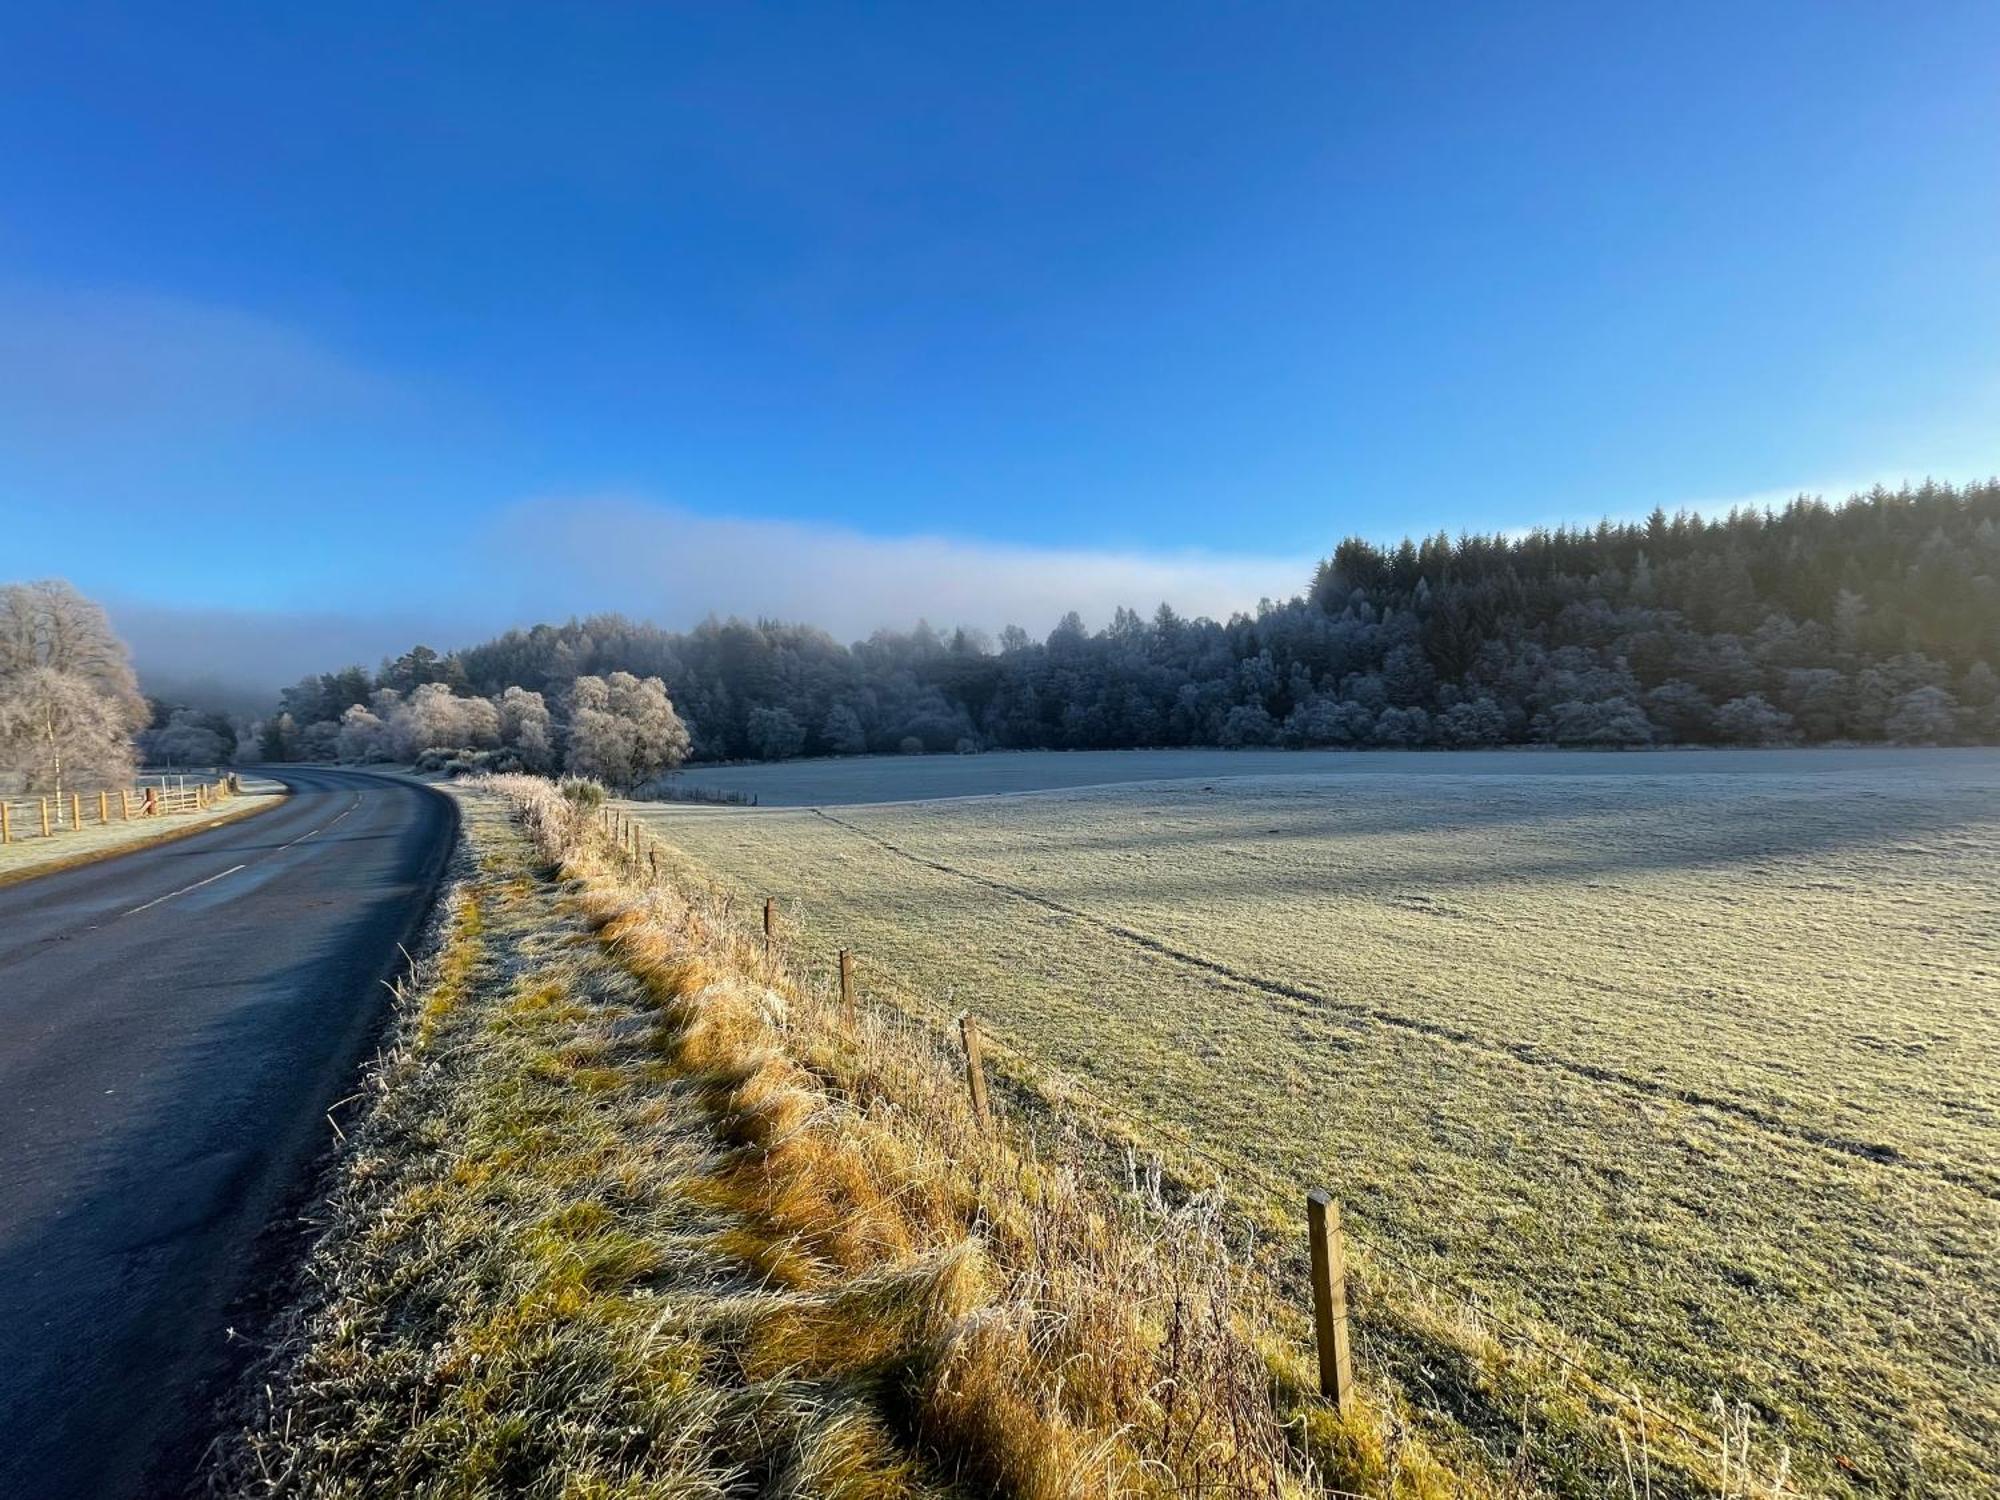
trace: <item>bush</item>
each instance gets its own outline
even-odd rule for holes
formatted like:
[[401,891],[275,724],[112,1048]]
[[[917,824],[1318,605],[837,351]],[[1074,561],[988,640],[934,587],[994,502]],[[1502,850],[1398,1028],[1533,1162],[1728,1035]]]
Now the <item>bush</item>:
[[606,789],[602,784],[592,779],[576,776],[565,776],[557,783],[559,792],[574,806],[584,812],[593,812],[606,802]]
[[925,746],[922,739],[914,735],[907,735],[900,740],[898,748],[900,753],[908,755],[919,755],[925,753]]
[[1715,712],[1715,730],[1728,742],[1750,745],[1777,745],[1787,743],[1792,736],[1792,718],[1776,709],[1759,694],[1749,694],[1731,700]]

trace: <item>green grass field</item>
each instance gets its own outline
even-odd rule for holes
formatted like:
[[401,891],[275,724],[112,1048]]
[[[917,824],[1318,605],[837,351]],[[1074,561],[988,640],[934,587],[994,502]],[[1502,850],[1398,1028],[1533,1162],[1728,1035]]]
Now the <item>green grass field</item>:
[[[784,801],[787,772],[813,797],[848,794],[827,809],[645,807],[651,828],[749,901],[775,894],[803,952],[854,947],[872,996],[938,1016],[967,1006],[1034,1069],[1070,1074],[1177,1152],[1192,1138],[1250,1200],[1270,1183],[1331,1186],[1347,1205],[1370,1298],[1438,1281],[1691,1424],[1747,1419],[1763,1459],[1788,1446],[1795,1483],[1809,1492],[1969,1494],[2000,1484],[2000,921],[2000,754],[1804,752],[1758,756],[1349,757],[1290,776],[1210,752],[1177,780],[1133,780],[1132,755],[1045,757],[1076,790],[980,797],[1034,778],[1014,756],[763,768],[759,795]],[[1435,1376],[1424,1350],[1371,1330],[1363,1299],[1363,1363],[1418,1393]],[[905,764],[938,801],[890,803]]]

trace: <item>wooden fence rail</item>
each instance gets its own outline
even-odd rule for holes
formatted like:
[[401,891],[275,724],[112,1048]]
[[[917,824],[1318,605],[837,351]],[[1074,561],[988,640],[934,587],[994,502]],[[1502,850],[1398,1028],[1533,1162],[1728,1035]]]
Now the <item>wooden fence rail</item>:
[[51,838],[117,822],[201,812],[217,806],[240,789],[233,773],[211,781],[195,781],[182,786],[151,785],[143,787],[101,788],[88,792],[71,790],[59,795],[0,797],[0,844],[10,844],[32,836]]

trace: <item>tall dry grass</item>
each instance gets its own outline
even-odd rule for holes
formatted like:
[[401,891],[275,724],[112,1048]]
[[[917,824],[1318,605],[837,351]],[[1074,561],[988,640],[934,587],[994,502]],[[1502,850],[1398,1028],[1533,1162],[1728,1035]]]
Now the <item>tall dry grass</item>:
[[849,1020],[832,991],[734,927],[725,902],[708,888],[643,879],[601,828],[593,799],[533,778],[495,778],[540,850],[574,891],[601,944],[646,986],[658,1009],[657,1047],[673,1072],[692,1081],[722,1148],[705,1189],[741,1221],[726,1247],[788,1296],[755,1329],[744,1357],[753,1376],[782,1370],[865,1389],[895,1429],[940,1468],[984,1492],[1039,1498],[1174,1494],[1289,1496],[1335,1489],[1407,1496],[1465,1492],[1390,1413],[1373,1407],[1345,1423],[1307,1391],[1304,1359],[1278,1345],[1263,1288],[1228,1235],[1216,1195],[1170,1196],[1157,1175],[1133,1174],[1137,1193],[1105,1182],[1088,1141],[1059,1129],[982,1128],[967,1102],[960,1061],[935,1034],[871,1010]]

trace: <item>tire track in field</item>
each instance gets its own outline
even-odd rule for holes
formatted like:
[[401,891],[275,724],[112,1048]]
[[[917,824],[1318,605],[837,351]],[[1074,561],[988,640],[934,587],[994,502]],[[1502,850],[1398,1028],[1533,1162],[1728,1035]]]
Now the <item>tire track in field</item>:
[[920,854],[818,807],[814,815],[904,860],[1082,922],[1154,954],[1266,994],[1352,1015],[1404,1032],[1451,1043],[1532,1066],[1556,1070],[1589,1083],[1620,1088],[1645,1097],[1671,1100],[1719,1112],[1776,1136],[1857,1159],[1928,1175],[2000,1204],[2000,1186],[1958,1168],[1908,1157],[1893,1145],[1857,1139],[1790,1121],[1746,1102],[1555,1055],[1527,1043],[1509,1042],[1438,1022],[1419,1019],[1359,1001],[1343,999],[1248,971],[1176,946],[1157,937],[1004,881]]

